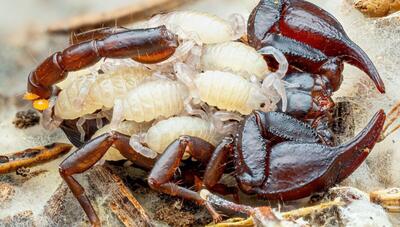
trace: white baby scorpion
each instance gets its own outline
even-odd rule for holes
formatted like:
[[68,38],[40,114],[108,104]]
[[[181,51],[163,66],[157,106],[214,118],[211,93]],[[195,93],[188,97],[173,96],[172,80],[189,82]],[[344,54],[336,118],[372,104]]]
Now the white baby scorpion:
[[115,71],[113,71],[102,74],[92,73],[77,76],[74,80],[68,83],[58,96],[55,106],[55,115],[63,119],[75,119],[87,114],[90,114],[101,108],[109,109],[112,108],[116,99],[122,97],[129,91],[136,87],[146,78],[150,77],[152,73],[151,71],[142,67],[120,67]]
[[[246,30],[246,23],[244,18],[238,14],[231,15],[227,21],[223,19],[211,14],[201,12],[189,11],[177,11],[171,13],[156,15],[147,22],[147,27],[152,27],[161,25],[165,25],[169,30],[178,35],[180,40],[180,44],[173,56],[165,61],[155,65],[158,66],[164,66],[177,61],[183,62],[184,61],[188,64],[196,65],[199,61],[201,53],[201,46],[204,44],[210,44],[230,41],[238,39],[244,35]],[[153,68],[155,66],[148,66]]]
[[190,11],[177,11],[169,13],[156,15],[147,22],[150,27],[164,25],[171,31],[176,34],[182,39],[194,39],[199,44],[208,44],[225,42],[238,39],[245,33],[246,27],[245,20],[240,16],[235,14],[231,16],[230,21],[225,20],[209,13]]
[[125,120],[139,122],[147,122],[161,118],[167,118],[182,113],[184,110],[184,101],[188,94],[187,88],[179,82],[166,79],[157,79],[159,80],[149,81],[144,83],[127,93],[124,97],[116,100],[114,105],[112,121],[111,122],[111,129],[118,128],[119,123]]
[[[200,138],[214,145],[216,145],[220,138],[218,134],[216,129],[211,122],[205,120],[200,118],[188,116],[179,116],[160,121],[151,127],[148,131],[144,137],[144,143],[153,151],[159,154],[163,153],[167,146],[171,143],[176,139],[183,135],[191,136]],[[133,148],[140,149],[134,136],[130,143]],[[184,158],[188,158],[186,154]]]
[[229,111],[236,111],[243,115],[250,114],[253,110],[257,109],[269,99],[262,93],[261,89],[257,84],[253,83],[238,75],[229,72],[215,71],[207,71],[203,73],[196,73],[188,66],[182,63],[177,63],[175,68],[176,68],[177,77],[185,84],[188,86],[191,93],[189,97],[193,103],[197,104],[201,101],[213,106]]
[[[275,95],[271,91],[271,87],[277,92],[282,100],[283,111],[286,111],[287,100],[284,83],[282,79],[286,74],[288,69],[288,63],[283,53],[271,46],[265,47],[258,51],[247,45],[239,42],[227,42],[211,45],[207,45],[203,47],[203,53],[201,57],[201,69],[205,71],[210,70],[229,71],[240,75],[255,82],[262,81],[262,87],[265,94],[271,97]],[[263,57],[263,55],[272,55],[279,64],[279,68],[275,72],[271,72],[268,70],[268,66]]]
[[258,53],[255,49],[243,43],[239,42],[225,42],[216,44],[206,45],[203,48],[203,53],[201,57],[201,69],[204,71],[214,70],[221,71],[229,71],[233,73],[239,74],[245,78],[250,79],[253,75],[259,80],[263,80],[267,73],[269,73],[268,66],[262,55]]
[[[136,151],[149,158],[155,158],[158,154],[162,154],[164,151],[173,141],[181,136],[191,136],[200,138],[215,146],[225,133],[226,134],[231,126],[226,127],[223,125],[214,125],[213,121],[210,121],[192,116],[178,116],[159,121],[152,125],[148,123],[139,123],[131,121],[124,121],[114,130],[122,133],[131,136],[130,143],[131,147]],[[96,136],[111,130],[109,125],[96,132]],[[184,159],[188,158],[189,154],[185,154]]]

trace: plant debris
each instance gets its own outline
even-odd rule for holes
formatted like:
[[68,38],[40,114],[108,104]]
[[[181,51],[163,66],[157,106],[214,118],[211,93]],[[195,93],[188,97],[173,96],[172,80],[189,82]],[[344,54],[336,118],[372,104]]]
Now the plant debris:
[[10,154],[0,155],[0,174],[7,173],[17,170],[23,167],[28,167],[36,165],[56,158],[65,153],[69,152],[72,147],[71,145],[62,143],[54,143],[49,145],[31,148],[21,151]]
[[12,185],[8,184],[9,183],[0,182],[0,206],[11,199],[15,193],[15,191]]
[[33,213],[31,210],[27,210],[25,211],[24,211],[12,216],[8,216],[3,219],[0,219],[0,226],[9,227],[25,226],[29,226],[33,227],[37,226],[34,220]]
[[400,0],[357,0],[354,2],[354,6],[363,13],[371,17],[382,17],[400,10]]
[[388,189],[371,192],[370,195],[370,200],[375,203],[380,205],[388,211],[391,212],[395,213],[400,213],[400,188],[392,188]]
[[13,123],[14,124],[16,128],[23,129],[24,129],[35,126],[36,125],[40,122],[40,117],[38,113],[36,111],[29,109],[29,110],[17,112],[14,120]]

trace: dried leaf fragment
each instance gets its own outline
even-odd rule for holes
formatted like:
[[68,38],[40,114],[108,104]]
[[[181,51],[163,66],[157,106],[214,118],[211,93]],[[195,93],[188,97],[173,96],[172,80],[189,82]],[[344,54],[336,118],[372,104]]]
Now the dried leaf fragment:
[[363,13],[369,16],[374,17],[382,17],[394,12],[400,10],[400,0],[357,0],[354,2],[354,6]]
[[400,212],[400,188],[392,188],[388,189],[371,192],[370,195],[370,201],[378,204],[385,208],[387,211],[392,212],[396,212],[396,213]]

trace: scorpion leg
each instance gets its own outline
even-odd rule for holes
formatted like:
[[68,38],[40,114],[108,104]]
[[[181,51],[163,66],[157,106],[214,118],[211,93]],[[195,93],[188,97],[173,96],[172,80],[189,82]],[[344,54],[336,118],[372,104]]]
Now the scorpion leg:
[[204,205],[208,209],[214,220],[218,221],[222,219],[220,216],[209,203],[208,203],[196,192],[177,185],[176,183],[170,182],[179,166],[182,158],[185,152],[190,153],[192,157],[196,158],[203,163],[207,163],[211,156],[215,148],[210,144],[199,138],[188,136],[181,136],[180,138],[171,143],[157,161],[150,173],[148,179],[148,184],[152,189],[174,196],[178,196],[182,198],[194,201],[200,205]]
[[268,179],[262,187],[254,189],[258,195],[271,199],[293,200],[309,196],[312,192],[321,191],[335,184],[340,182],[350,175],[364,161],[375,144],[379,139],[386,117],[385,113],[381,110],[374,116],[365,129],[360,132],[357,136],[345,144],[335,147],[331,147],[319,144],[296,142],[286,142],[280,143],[271,148]]
[[257,111],[247,117],[240,130],[237,147],[235,151],[236,171],[236,177],[242,190],[248,193],[253,193],[252,188],[263,184],[268,175],[268,164],[270,149],[272,145],[276,140],[287,139],[285,140],[300,141],[310,143],[315,143],[319,141],[316,131],[306,124],[286,114],[278,112],[271,112],[265,113]]
[[60,164],[59,171],[61,176],[65,181],[85,212],[90,221],[93,226],[100,226],[100,221],[97,215],[85,193],[84,189],[76,180],[73,175],[84,172],[90,168],[101,159],[109,148],[113,145],[115,145],[122,155],[140,165],[150,169],[153,164],[153,161],[141,156],[129,146],[129,137],[120,133],[112,131],[112,132],[104,134],[91,140],[68,157]]
[[204,178],[203,183],[206,188],[214,192],[224,195],[233,194],[234,199],[237,201],[239,200],[239,196],[238,196],[236,187],[229,187],[223,184],[219,183],[219,182],[222,177],[225,170],[229,155],[233,154],[234,142],[233,137],[226,137],[216,148],[213,153],[209,161],[203,178]]
[[25,96],[25,99],[32,100],[36,108],[42,110],[46,109],[48,105],[47,99],[50,97],[53,89],[52,86],[66,78],[69,71],[76,71],[94,64],[104,57],[111,58],[130,58],[142,63],[155,63],[160,62],[170,57],[175,51],[178,44],[178,40],[177,36],[168,31],[164,25],[156,28],[130,30],[110,35],[102,39],[84,42],[70,46],[61,52],[57,52],[49,57],[33,71],[30,74],[28,78],[28,92]]

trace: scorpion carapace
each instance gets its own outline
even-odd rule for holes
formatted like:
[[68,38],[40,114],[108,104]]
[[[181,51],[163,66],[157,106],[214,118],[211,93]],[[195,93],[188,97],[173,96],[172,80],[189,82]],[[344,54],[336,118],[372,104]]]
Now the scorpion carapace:
[[[167,30],[165,26],[161,26],[156,28],[128,30],[112,34],[100,39],[83,42],[78,43],[67,48],[61,52],[56,52],[45,60],[35,70],[30,73],[28,81],[28,92],[25,96],[26,99],[34,101],[34,107],[40,110],[45,110],[48,106],[47,99],[52,95],[52,86],[64,79],[70,71],[76,71],[92,65],[98,62],[102,57],[113,58],[131,58],[141,63],[155,63],[163,61],[172,55],[179,44],[177,36]],[[98,32],[92,33],[97,34]]]
[[380,92],[384,93],[385,89],[384,84],[371,60],[361,48],[351,41],[338,21],[330,14],[324,10],[313,4],[303,0],[262,0],[253,11],[248,22],[248,38],[250,45],[258,49],[270,45],[275,47],[285,54],[290,64],[308,72],[319,73],[321,66],[331,58],[336,57],[363,70],[373,81]]

